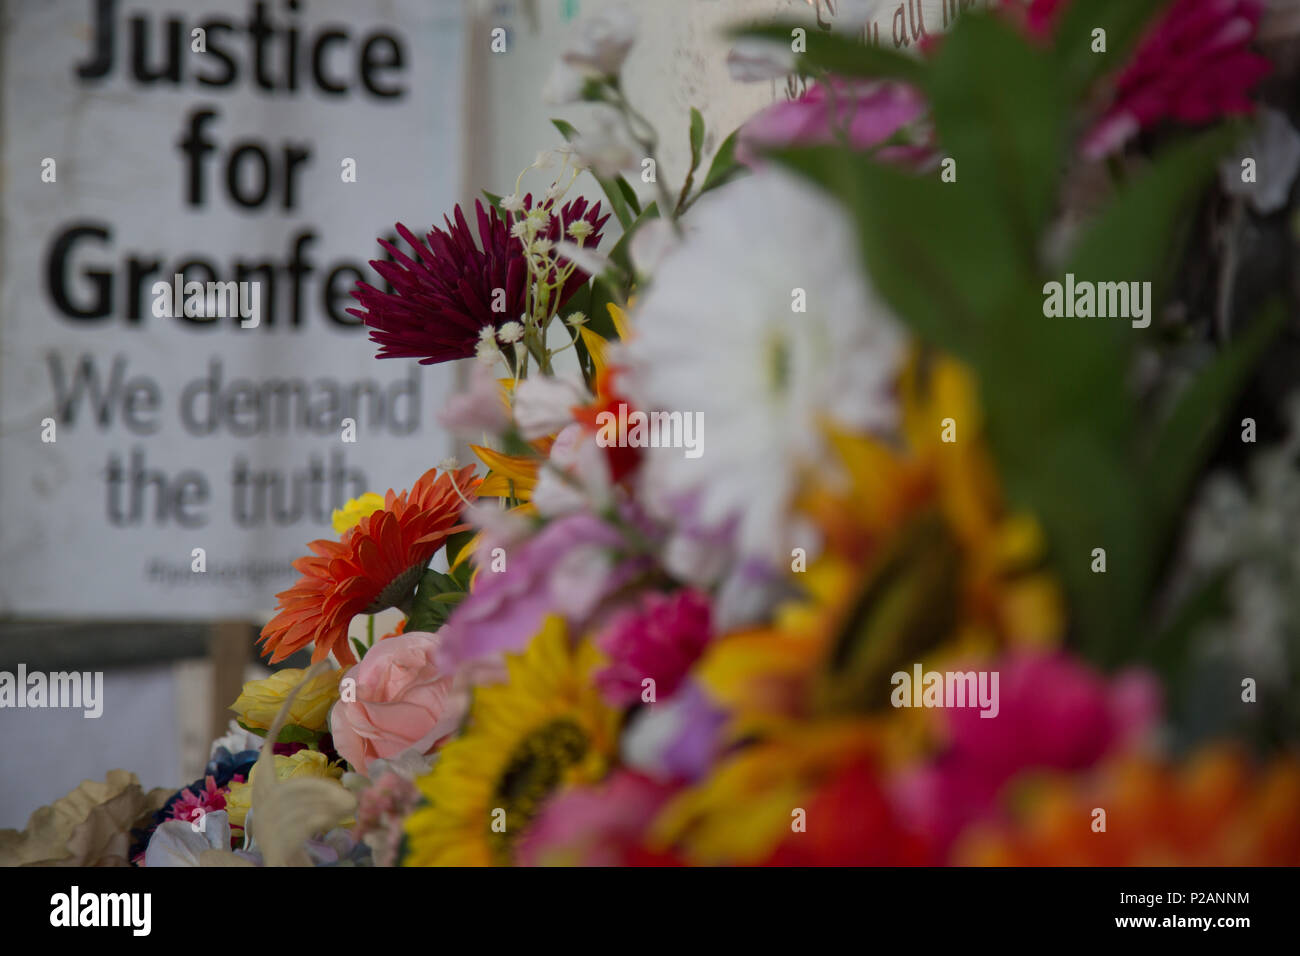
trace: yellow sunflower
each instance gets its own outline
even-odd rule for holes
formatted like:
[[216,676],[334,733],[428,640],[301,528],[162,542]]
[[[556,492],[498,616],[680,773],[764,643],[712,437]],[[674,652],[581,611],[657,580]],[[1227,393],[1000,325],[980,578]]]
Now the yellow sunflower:
[[941,357],[915,358],[902,377],[903,437],[900,447],[862,436],[831,432],[836,465],[809,480],[796,506],[819,528],[825,547],[790,579],[803,596],[779,608],[769,626],[715,640],[695,671],[710,695],[734,716],[729,731],[736,741],[764,734],[771,725],[790,719],[814,720],[856,713],[880,724],[885,760],[905,760],[929,743],[935,715],[922,709],[889,709],[890,674],[919,662],[930,670],[1018,646],[1049,646],[1059,641],[1064,627],[1063,599],[1056,578],[1045,568],[1046,546],[1036,521],[1006,509],[983,437],[982,420],[973,381],[960,364]]
[[616,755],[619,715],[604,704],[592,681],[592,672],[604,663],[601,654],[587,641],[571,643],[563,618],[551,616],[523,654],[507,655],[508,681],[477,689],[467,732],[444,748],[431,773],[416,782],[428,803],[405,821],[410,850],[405,865],[509,865],[515,844],[547,797],[564,787],[600,781]]

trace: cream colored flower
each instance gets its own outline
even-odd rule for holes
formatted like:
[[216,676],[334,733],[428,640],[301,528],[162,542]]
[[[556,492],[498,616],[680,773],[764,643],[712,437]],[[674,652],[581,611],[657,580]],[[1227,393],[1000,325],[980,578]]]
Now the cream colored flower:
[[[268,730],[291,691],[302,681],[306,671],[302,669],[285,669],[273,673],[270,677],[245,683],[239,697],[230,707],[245,727]],[[313,731],[320,731],[326,728],[329,711],[339,696],[338,686],[342,671],[330,670],[308,681],[295,699],[287,717],[287,722]]]
[[165,803],[172,792],[160,787],[145,793],[135,774],[120,769],[110,770],[104,781],[85,780],[76,789],[53,804],[36,810],[23,831],[11,829],[0,830],[0,866],[49,865],[70,866],[129,866],[130,829],[140,826]]

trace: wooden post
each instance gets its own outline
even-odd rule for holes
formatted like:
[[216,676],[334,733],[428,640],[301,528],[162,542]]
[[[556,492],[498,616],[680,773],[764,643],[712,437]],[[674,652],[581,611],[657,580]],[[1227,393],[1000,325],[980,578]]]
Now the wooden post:
[[210,740],[225,735],[232,715],[229,708],[239,695],[243,684],[252,640],[251,627],[246,620],[223,620],[215,622],[212,626],[209,648],[209,657],[212,668],[211,686],[212,690],[210,729]]

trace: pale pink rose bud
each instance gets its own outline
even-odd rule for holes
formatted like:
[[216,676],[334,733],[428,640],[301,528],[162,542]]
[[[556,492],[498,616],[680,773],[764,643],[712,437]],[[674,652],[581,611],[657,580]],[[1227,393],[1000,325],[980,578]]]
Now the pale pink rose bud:
[[355,680],[355,701],[341,681],[342,696],[330,713],[330,727],[337,752],[359,771],[365,774],[372,760],[395,758],[408,751],[429,754],[442,740],[456,732],[468,705],[468,697],[438,665],[439,635],[415,632],[380,640],[342,678]]

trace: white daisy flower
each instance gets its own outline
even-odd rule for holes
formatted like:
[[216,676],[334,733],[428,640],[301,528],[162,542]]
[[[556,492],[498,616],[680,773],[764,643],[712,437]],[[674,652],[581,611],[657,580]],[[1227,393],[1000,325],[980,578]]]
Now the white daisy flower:
[[890,430],[896,425],[897,411],[892,393],[906,338],[898,323],[862,276],[856,236],[837,206],[819,190],[787,173],[770,168],[704,198],[692,213],[692,232],[664,258],[635,316],[637,333],[623,352],[628,397],[641,409],[700,414],[709,434],[703,455],[688,459],[681,448],[647,448],[642,479],[648,502],[669,516],[691,500],[694,520],[713,528],[734,520],[738,556],[776,563],[788,561],[794,535],[789,507],[801,472],[823,466],[827,458],[823,425],[828,421],[857,430]]

